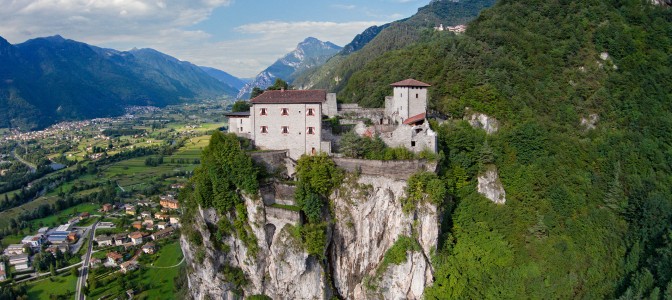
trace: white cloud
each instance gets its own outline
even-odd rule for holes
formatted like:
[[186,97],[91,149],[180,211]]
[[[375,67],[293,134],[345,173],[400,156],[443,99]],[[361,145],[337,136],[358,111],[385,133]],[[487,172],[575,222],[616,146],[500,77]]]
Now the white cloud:
[[335,4],[331,5],[332,8],[347,10],[353,10],[357,8],[357,6],[355,5],[336,4]]
[[258,23],[248,24],[234,28],[238,32],[250,36],[237,40],[219,42],[173,50],[174,54],[182,59],[188,60],[196,64],[215,67],[233,73],[238,76],[249,77],[254,76],[283,55],[295,48],[298,43],[308,37],[314,37],[324,41],[330,41],[338,45],[343,46],[351,41],[354,37],[368,27],[385,23],[384,21],[376,22],[347,22],[343,23],[329,22],[285,22],[270,21]]
[[125,42],[135,42],[142,45],[165,42],[166,32],[176,34],[175,38],[203,38],[203,32],[187,30],[183,28],[207,19],[214,8],[228,5],[231,0],[201,0],[197,1],[181,0],[42,0],[27,1],[0,0],[0,30],[0,35],[14,43],[35,37],[62,34],[69,38],[90,43],[107,43],[111,41],[120,42],[113,38],[122,36]]

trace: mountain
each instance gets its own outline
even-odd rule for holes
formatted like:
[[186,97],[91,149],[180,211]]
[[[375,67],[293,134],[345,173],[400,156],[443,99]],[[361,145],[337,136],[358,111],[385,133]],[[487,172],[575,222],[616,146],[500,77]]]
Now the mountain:
[[368,28],[364,31],[356,36],[350,43],[343,47],[341,51],[338,55],[346,56],[361,49],[365,46],[377,36],[381,31],[385,29],[392,24],[390,23],[379,26],[372,26]]
[[183,62],[154,50],[146,49],[123,51],[101,48],[56,36],[32,39],[18,45],[11,45],[4,40],[0,41],[0,106],[7,108],[0,111],[0,127],[11,127],[25,130],[44,127],[62,120],[73,120],[120,115],[126,105],[149,105],[162,106],[181,103],[186,100],[235,94],[236,90],[216,80],[191,63]]
[[294,80],[297,75],[303,71],[323,64],[331,57],[340,51],[342,48],[330,42],[324,42],[315,38],[309,37],[297,45],[296,49],[286,55],[256,76],[254,80],[243,87],[238,95],[238,99],[247,98],[254,87],[258,87],[264,89],[272,84],[276,78],[280,78],[290,83]]
[[[435,126],[445,158],[441,165],[442,173],[449,182],[454,205],[444,207],[447,214],[441,234],[446,237],[435,256],[434,283],[427,291],[426,299],[540,298],[573,299],[667,299],[672,292],[672,173],[669,155],[672,151],[672,62],[670,54],[672,43],[672,11],[666,3],[646,1],[583,1],[579,2],[502,0],[492,9],[484,10],[462,36],[438,31],[425,40],[370,61],[351,76],[339,96],[367,106],[382,106],[381,95],[388,95],[390,82],[412,77],[430,84],[430,107],[452,121]],[[508,202],[504,205],[495,205],[479,194],[484,170],[495,165]],[[484,114],[500,122],[499,131],[489,135],[469,124]]]
[[337,92],[343,88],[351,74],[359,70],[368,62],[391,50],[400,49],[418,41],[429,31],[440,24],[447,26],[453,26],[463,24],[475,18],[482,9],[492,6],[496,0],[464,0],[460,1],[444,0],[436,0],[423,7],[419,8],[417,13],[409,18],[393,22],[377,28],[369,28],[356,38],[340,53],[332,58],[322,66],[308,70],[299,75],[293,83],[295,86],[305,89],[326,89]]
[[236,77],[226,72],[214,68],[202,66],[200,68],[204,71],[209,75],[222,82],[234,88],[238,91],[244,87],[247,82],[246,80]]

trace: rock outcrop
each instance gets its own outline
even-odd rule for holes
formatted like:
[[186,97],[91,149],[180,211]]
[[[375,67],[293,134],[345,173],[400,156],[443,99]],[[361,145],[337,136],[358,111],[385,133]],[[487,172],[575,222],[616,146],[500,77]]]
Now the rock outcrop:
[[[256,256],[248,256],[248,250],[240,240],[231,237],[226,239],[227,251],[217,250],[211,239],[207,224],[217,224],[220,217],[213,209],[201,209],[195,219],[195,226],[203,236],[204,246],[191,245],[183,236],[182,244],[189,266],[189,285],[194,299],[237,299],[241,296],[263,294],[275,299],[329,299],[335,296],[344,299],[421,299],[426,286],[432,283],[433,272],[429,258],[436,250],[439,232],[439,214],[433,205],[421,204],[408,214],[402,210],[401,200],[405,195],[406,181],[402,179],[349,173],[344,184],[335,191],[330,198],[333,220],[329,233],[330,238],[325,260],[321,261],[315,257],[308,255],[289,229],[298,221],[293,212],[282,213],[282,209],[263,205],[268,199],[245,198],[250,226],[257,238],[260,250]],[[419,246],[419,251],[407,251],[407,261],[398,265],[391,264],[383,270],[381,266],[385,254],[401,236],[412,237]],[[247,279],[248,284],[239,288],[228,282],[222,271],[224,265],[242,269]],[[204,257],[201,264],[198,256]]]
[[[336,220],[330,254],[335,288],[340,296],[345,299],[420,299],[425,286],[431,282],[431,266],[427,258],[435,251],[439,232],[437,210],[431,205],[423,205],[407,215],[402,210],[400,200],[404,195],[405,181],[365,175],[345,186],[336,195],[334,202]],[[401,235],[410,236],[417,236],[417,242],[421,245],[422,253],[416,253],[403,265],[391,267],[381,278],[375,278],[375,273],[387,251]],[[369,281],[379,279],[378,289],[365,286],[365,279]]]
[[468,109],[464,119],[467,120],[472,127],[485,130],[487,134],[492,134],[496,133],[499,129],[500,124],[498,120],[485,114],[476,112],[472,112]]
[[506,194],[502,184],[499,178],[498,171],[496,166],[491,164],[486,166],[484,172],[478,176],[478,183],[477,188],[479,193],[493,202],[497,204],[506,204]]

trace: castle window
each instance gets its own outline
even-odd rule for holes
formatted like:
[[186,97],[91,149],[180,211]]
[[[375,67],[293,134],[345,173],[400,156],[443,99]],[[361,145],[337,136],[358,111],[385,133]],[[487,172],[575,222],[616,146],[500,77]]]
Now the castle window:
[[314,109],[312,108],[308,108],[307,113],[308,116],[314,116],[315,114]]
[[415,147],[416,146],[416,142],[415,141],[411,141],[411,147]]
[[416,96],[416,99],[420,97],[419,96],[417,92],[415,96]]
[[287,126],[282,126],[281,129],[281,133],[284,134],[288,134],[289,132],[289,127]]
[[287,116],[289,111],[288,108],[281,108],[281,115],[286,116]]
[[268,127],[266,126],[261,126],[260,131],[263,135],[264,134],[268,133]]
[[307,134],[314,135],[315,133],[315,127],[307,127]]
[[261,108],[260,111],[260,115],[263,116],[267,116],[267,109],[265,108]]

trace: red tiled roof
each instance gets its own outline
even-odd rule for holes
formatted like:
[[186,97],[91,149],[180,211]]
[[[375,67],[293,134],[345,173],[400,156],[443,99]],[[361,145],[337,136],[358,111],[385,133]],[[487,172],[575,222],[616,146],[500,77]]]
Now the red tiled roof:
[[327,93],[326,90],[270,90],[263,93],[250,101],[253,104],[291,104],[314,103],[321,103],[325,102]]
[[428,84],[414,79],[407,79],[402,81],[401,81],[391,84],[391,86],[400,87],[428,87],[432,86]]
[[423,113],[416,115],[409,118],[402,123],[407,125],[416,123],[417,122],[424,120],[426,117],[426,113]]

